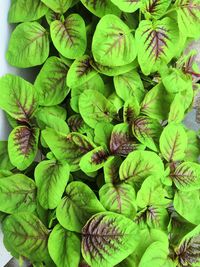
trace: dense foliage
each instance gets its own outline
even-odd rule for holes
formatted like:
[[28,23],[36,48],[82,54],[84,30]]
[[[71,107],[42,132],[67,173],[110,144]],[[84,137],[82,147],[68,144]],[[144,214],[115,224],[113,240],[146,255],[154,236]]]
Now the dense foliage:
[[5,245],[15,258],[27,259],[36,267],[114,267],[183,267],[200,266],[200,166],[198,162],[200,151],[198,133],[184,126],[183,121],[186,113],[190,110],[199,87],[200,67],[196,60],[198,55],[195,49],[185,49],[190,42],[200,37],[200,0],[64,0],[12,0],[8,16],[9,22],[17,24],[11,36],[6,56],[9,63],[13,66],[21,68],[35,67],[38,74],[33,84],[12,74],[8,74],[0,78],[0,108],[5,111],[12,130],[7,141],[0,141],[0,216],[2,223]]

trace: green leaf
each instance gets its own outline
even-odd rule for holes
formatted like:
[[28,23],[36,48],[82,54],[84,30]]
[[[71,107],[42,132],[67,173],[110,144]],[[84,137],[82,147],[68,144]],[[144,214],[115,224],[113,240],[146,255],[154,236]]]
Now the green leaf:
[[185,153],[185,151],[187,147],[187,136],[183,126],[180,124],[169,123],[164,129],[160,137],[160,149],[163,156],[168,162],[172,161],[176,161],[184,159]]
[[154,19],[158,19],[163,16],[170,5],[171,4],[171,0],[142,0],[141,6],[141,10],[143,14],[144,14],[146,19],[152,18]]
[[200,225],[199,225],[196,227],[190,232],[183,237],[179,245],[175,250],[178,258],[179,263],[183,266],[197,266],[200,264],[196,265],[195,264],[195,263],[199,263],[200,259],[200,252],[199,254],[200,248]]
[[10,116],[19,121],[26,122],[28,123],[30,119],[34,113],[37,108],[37,96],[35,92],[34,88],[31,84],[20,77],[9,74],[6,75],[0,78],[0,90],[1,94],[0,103],[0,108],[6,111]]
[[80,165],[81,170],[86,173],[91,172],[97,171],[98,170],[103,167],[105,163],[109,156],[108,150],[104,147],[102,146],[94,148],[92,151],[91,151],[86,154],[81,158]]
[[93,68],[90,63],[90,57],[87,55],[85,55],[75,60],[70,67],[69,71],[67,75],[67,84],[70,88],[79,87],[95,76],[97,73]]
[[7,52],[6,58],[10,65],[15,66],[21,68],[26,68],[35,66],[43,64],[47,58],[49,54],[49,41],[48,34],[45,28],[44,28],[37,22],[26,22],[18,25],[14,30],[11,35]]
[[158,151],[158,148],[157,148],[159,140],[159,137],[162,131],[162,127],[158,121],[151,118],[149,118],[145,116],[138,116],[133,122],[132,127],[132,131],[135,137],[144,145],[152,150],[157,151]]
[[68,181],[69,179],[69,168],[68,164],[60,162],[57,161],[53,159],[54,160],[47,160],[40,162],[37,166],[35,170],[35,179],[38,190],[38,199],[41,205],[44,209],[53,209],[57,207],[61,199]]
[[124,12],[126,12],[131,13],[136,11],[140,6],[141,5],[139,0],[127,0],[129,1],[125,0],[111,0],[111,2],[115,4],[118,8]]
[[115,125],[112,131],[110,142],[110,151],[112,155],[126,156],[127,155],[134,150],[139,149],[140,145],[136,144],[132,137],[131,137],[129,129],[129,125],[126,123],[123,123]]
[[25,211],[33,212],[36,208],[36,187],[34,181],[26,176],[22,174],[16,174],[8,177],[2,178],[0,180],[0,211],[7,213],[14,213],[18,212]]
[[185,36],[190,37],[198,38],[200,35],[199,23],[200,21],[200,5],[199,0],[189,0],[191,1],[185,0],[177,0],[175,4],[177,15],[179,29]]
[[48,261],[49,257],[47,245],[48,237],[48,230],[38,218],[34,215],[30,213],[26,212],[22,212],[8,216],[4,221],[3,224],[4,242],[8,243],[10,247],[15,249],[17,253],[33,261],[37,261],[39,262],[44,261]]
[[81,0],[82,4],[92,13],[96,16],[98,17],[102,17],[107,14],[111,14],[120,15],[121,13],[121,11],[113,4],[112,4],[110,0]]
[[191,162],[183,162],[182,164],[178,165],[178,166],[173,173],[170,174],[170,176],[172,180],[175,184],[178,189],[182,191],[190,191],[200,189],[200,169],[199,164]]
[[188,141],[187,147],[185,152],[185,156],[184,160],[187,161],[198,162],[199,154],[200,156],[200,144],[199,139],[196,132],[192,130],[187,130],[186,135],[187,133]]
[[185,113],[185,109],[182,97],[181,98],[180,94],[176,94],[172,103],[171,102],[170,111],[168,117],[168,122],[170,123],[172,122],[179,123],[183,121]]
[[107,100],[105,96],[97,91],[91,90],[87,90],[83,92],[79,98],[79,107],[80,113],[85,122],[91,127],[94,128],[98,122],[111,122],[116,114],[117,112],[115,107]]
[[40,132],[38,128],[30,128],[26,126],[17,126],[10,134],[8,140],[8,150],[11,163],[20,170],[24,170],[31,165],[35,158],[38,150],[38,144],[39,134]]
[[6,141],[0,141],[0,170],[9,170],[13,169],[13,166],[10,161],[8,153],[8,142]]
[[164,120],[168,118],[168,116],[170,109],[170,105],[172,101],[170,95],[168,95],[165,89],[162,84],[159,84],[154,87],[148,92],[147,92],[141,105],[141,113],[148,116],[148,117],[159,120]]
[[199,200],[200,202],[200,197],[199,190],[195,190],[193,191],[188,192],[182,191],[176,191],[174,198],[174,202],[173,202],[175,210],[184,218],[191,223],[196,225],[200,224],[200,219],[199,215],[200,211]]
[[151,175],[154,175],[158,173],[161,175],[164,173],[164,167],[161,159],[156,153],[148,151],[132,151],[123,162],[120,167],[119,173],[121,181],[126,181],[134,185],[135,184],[141,184],[145,178],[146,178]]
[[64,0],[41,0],[44,4],[54,11],[54,12],[63,14],[64,13],[70,8],[73,1],[74,0],[66,0],[68,1]]
[[72,132],[78,132],[82,134],[86,133],[86,134],[91,130],[93,130],[86,124],[85,124],[82,118],[79,114],[75,114],[75,115],[70,116],[68,120],[68,124]]
[[84,258],[89,265],[93,267],[99,267],[99,261],[102,266],[114,266],[120,262],[132,253],[136,247],[138,242],[138,229],[136,224],[129,219],[122,215],[109,212],[104,212],[95,215],[89,220],[82,230],[82,254]]
[[61,134],[63,133],[58,133],[52,129],[48,128],[50,129],[47,129],[42,131],[42,135],[45,141],[57,159],[61,161],[65,161],[70,165],[70,169],[71,171],[75,171],[79,169],[79,163],[83,155],[84,155],[88,152],[94,148],[94,146],[92,142],[85,136],[78,133],[71,133],[67,135]]
[[100,145],[109,147],[110,140],[113,128],[113,125],[111,123],[107,123],[101,122],[97,124],[94,130],[94,142]]
[[136,96],[131,96],[130,98],[125,101],[123,108],[123,118],[125,122],[132,123],[132,122],[140,113],[140,106]]
[[68,70],[68,67],[64,64],[62,60],[57,57],[49,57],[41,69],[35,81],[34,85],[38,95],[38,103],[43,106],[49,106],[56,105],[62,102],[65,98],[69,92],[69,89],[66,84],[66,78]]
[[123,75],[114,76],[114,83],[116,92],[120,98],[121,98],[125,101],[129,100],[131,96],[132,97],[136,97],[139,103],[141,102],[144,96],[144,92],[145,93],[143,84],[139,75],[135,70],[132,70],[132,71],[122,74]]
[[14,23],[32,21],[37,20],[43,16],[47,13],[48,9],[40,0],[12,0],[11,3],[8,15],[8,22],[10,23]]
[[122,162],[122,161],[121,157],[120,157],[112,156],[114,157],[109,157],[109,158],[104,165],[104,175],[105,183],[109,183],[116,184],[118,183],[120,179],[119,178],[119,168]]
[[112,67],[117,66],[122,66],[131,63],[136,57],[136,49],[135,40],[132,34],[130,29],[128,27],[121,19],[114,15],[105,15],[99,22],[97,26],[93,37],[92,46],[92,51],[95,61],[103,65]]
[[57,105],[53,106],[47,106],[49,107],[40,106],[37,110],[37,116],[39,112],[46,114],[55,116],[58,118],[59,118],[65,121],[67,117],[67,113],[66,109],[60,106]]
[[176,26],[175,21],[167,17],[159,21],[142,20],[139,25],[138,29],[136,31],[136,37],[138,52],[138,61],[142,70],[145,75],[149,75],[149,74],[158,70],[163,64],[167,64],[176,54],[177,49],[176,44],[179,38],[178,32],[178,28]]
[[[79,238],[75,233],[68,231],[63,228],[58,223],[53,229],[49,237],[48,243],[48,247],[49,253],[54,262],[55,262],[56,266],[62,267],[66,267],[66,265],[72,267],[76,267],[79,265],[80,257],[80,253],[81,243]],[[54,245],[57,244],[56,246]]]
[[104,185],[103,185],[99,191],[100,201],[102,203],[106,210],[125,215],[125,216],[131,218],[129,219],[133,219],[136,213],[135,191],[131,185],[127,184],[123,184],[113,185],[112,183],[108,183]]
[[89,218],[93,215],[99,212],[104,211],[103,207],[92,190],[85,184],[81,182],[76,181],[69,184],[66,189],[66,196],[62,200],[58,206],[56,210],[56,215],[59,222],[62,226],[68,230],[73,231],[80,233],[82,228]]
[[86,36],[86,32],[85,23],[81,16],[78,14],[70,14],[65,20],[64,22],[57,20],[51,23],[50,27],[50,31],[52,40],[55,47],[58,51],[60,53],[65,57],[71,59],[75,59],[83,55],[85,51],[87,43]]

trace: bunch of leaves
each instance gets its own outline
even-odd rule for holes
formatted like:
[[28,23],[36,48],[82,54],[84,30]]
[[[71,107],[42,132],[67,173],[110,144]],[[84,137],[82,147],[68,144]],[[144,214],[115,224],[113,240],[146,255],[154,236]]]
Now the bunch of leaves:
[[184,118],[191,108],[198,92],[200,72],[197,51],[191,48],[185,49],[191,41],[200,37],[200,0],[140,0],[129,1],[118,0],[12,0],[8,16],[9,22],[17,24],[11,36],[6,56],[11,65],[20,68],[37,67],[38,73],[33,84],[16,75],[8,74],[0,78],[0,108],[5,111],[12,129],[7,141],[0,141],[0,215],[4,236],[4,244],[13,256],[21,260],[28,259],[34,267],[100,267],[165,267],[192,267],[200,265],[200,167],[198,161],[200,148],[198,133],[184,126]]

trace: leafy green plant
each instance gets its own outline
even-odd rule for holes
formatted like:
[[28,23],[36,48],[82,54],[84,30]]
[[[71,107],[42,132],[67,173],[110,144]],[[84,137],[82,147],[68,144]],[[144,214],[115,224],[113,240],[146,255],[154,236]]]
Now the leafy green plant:
[[133,1],[115,0],[12,0],[8,16],[9,23],[18,23],[11,35],[6,57],[10,65],[20,68],[36,67],[38,71],[33,84],[16,75],[8,74],[0,78],[0,108],[4,110],[12,129],[7,141],[0,141],[0,215],[6,248],[16,258],[29,260],[34,267],[114,267],[198,267],[200,263],[200,167],[199,162],[200,148],[198,132],[186,128],[183,121],[186,115],[192,108],[194,100],[199,91],[200,64],[193,40],[200,38],[200,0],[137,0]]

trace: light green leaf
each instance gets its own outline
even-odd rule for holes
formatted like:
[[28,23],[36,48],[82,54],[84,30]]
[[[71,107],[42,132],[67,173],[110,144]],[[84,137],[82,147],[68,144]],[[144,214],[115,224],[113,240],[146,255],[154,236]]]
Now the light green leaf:
[[113,157],[109,157],[109,158],[104,165],[104,175],[105,183],[107,183],[118,184],[119,180],[119,168],[122,162],[122,161],[121,157],[111,156]]
[[99,190],[100,202],[102,203],[106,210],[125,215],[125,216],[131,218],[129,219],[133,219],[136,213],[136,211],[135,192],[134,188],[131,185],[127,184],[122,184],[114,185],[111,183],[107,183],[101,187],[100,192]]
[[144,116],[138,116],[133,122],[132,127],[132,131],[135,137],[144,145],[152,150],[157,151],[158,151],[158,147],[159,137],[162,131],[162,127],[158,121],[148,117]]
[[27,126],[17,126],[10,134],[8,140],[8,150],[11,163],[20,170],[24,170],[31,165],[35,158],[38,150],[38,144],[39,134],[40,132],[38,128],[30,128]]
[[185,156],[184,161],[197,162],[200,154],[200,141],[196,132],[197,131],[190,130],[189,128],[186,133],[188,138],[188,142],[187,147],[185,152]]
[[144,92],[145,93],[143,84],[139,75],[135,70],[133,70],[131,71],[114,77],[114,83],[116,92],[120,98],[121,98],[125,101],[129,100],[131,96],[132,97],[136,97],[139,103],[141,102],[144,96]]
[[186,133],[183,126],[181,124],[169,123],[164,129],[160,137],[160,149],[163,156],[168,162],[181,160],[183,159],[185,155],[185,151],[187,147],[187,143],[188,141]]
[[49,106],[47,107],[41,106],[37,109],[37,113],[39,113],[39,112],[55,116],[58,118],[59,118],[65,121],[67,117],[67,113],[66,109],[60,106],[56,105],[54,106]]
[[193,37],[197,39],[200,35],[200,30],[199,26],[200,18],[200,4],[199,0],[189,0],[191,1],[185,0],[177,0],[175,3],[175,5],[178,17],[177,16],[179,29],[182,33],[183,34],[188,37]]
[[95,61],[103,65],[112,67],[117,66],[122,66],[131,63],[136,57],[136,49],[135,40],[132,34],[130,29],[128,27],[121,19],[114,15],[105,15],[98,23],[93,37],[92,46],[92,51]]
[[65,163],[59,162],[53,159],[54,160],[47,160],[40,162],[37,166],[35,170],[35,179],[38,190],[38,199],[41,205],[44,209],[53,209],[57,207],[61,199],[68,181],[69,179],[69,165]]
[[85,51],[87,43],[86,36],[86,32],[85,23],[82,17],[78,14],[70,14],[65,20],[64,22],[57,20],[52,22],[50,26],[50,31],[52,40],[54,45],[58,51],[60,53],[65,57],[71,59],[75,59],[83,55]]
[[57,159],[61,161],[65,161],[70,165],[70,169],[71,171],[75,171],[79,169],[79,163],[83,155],[92,150],[94,147],[93,143],[85,136],[78,133],[70,133],[67,135],[61,134],[63,133],[58,133],[52,129],[48,128],[48,129],[42,131],[42,135],[45,141]]
[[199,218],[200,208],[199,204],[200,202],[200,195],[199,190],[195,190],[193,191],[188,192],[182,191],[176,191],[174,198],[174,202],[173,202],[175,210],[184,218],[191,223],[196,225],[200,224],[200,216]]
[[69,9],[73,1],[74,0],[41,0],[44,4],[54,11],[54,12],[63,14],[64,13]]
[[91,172],[93,172],[98,170],[103,167],[105,163],[109,156],[109,152],[108,151],[105,147],[101,146],[100,147],[94,148],[94,149],[83,156],[80,161],[80,167],[82,171],[86,173]]
[[162,84],[159,84],[154,87],[148,92],[147,92],[141,105],[141,113],[146,115],[151,118],[159,120],[163,120],[167,119],[170,108],[170,105],[172,101],[171,96],[167,94],[166,90],[165,89]]
[[164,167],[163,163],[161,159],[156,153],[148,151],[132,151],[123,162],[120,167],[119,173],[120,177],[121,180],[126,181],[134,185],[135,184],[141,184],[144,180],[146,178],[151,175],[160,174],[161,176],[163,172],[164,174]]
[[27,22],[19,24],[12,33],[9,43],[8,49],[6,54],[6,58],[10,65],[15,66],[21,68],[26,68],[35,66],[43,64],[47,58],[49,54],[49,41],[48,34],[45,28],[44,28],[37,22]]
[[43,16],[47,13],[48,9],[40,0],[12,0],[11,3],[8,15],[8,22],[10,23],[14,23],[32,21],[37,20]]
[[94,128],[98,122],[111,122],[116,114],[117,112],[115,107],[107,100],[105,96],[97,91],[91,90],[85,90],[81,95],[79,99],[79,107],[80,113],[85,122],[91,127]]
[[111,2],[115,4],[118,8],[124,12],[126,12],[130,13],[134,12],[139,8],[141,4],[139,0],[127,0],[129,1],[125,0],[111,0]]
[[111,14],[120,15],[121,13],[121,11],[113,4],[112,4],[110,0],[81,0],[82,4],[92,13],[96,16],[98,17],[102,17],[107,14]]
[[84,258],[89,265],[93,267],[99,267],[99,263],[100,261],[102,266],[114,266],[119,263],[131,254],[137,246],[139,237],[138,234],[138,228],[136,224],[129,219],[122,215],[110,212],[103,212],[93,216],[87,223],[82,230],[82,254]]
[[191,162],[183,162],[182,164],[178,165],[178,166],[173,173],[170,174],[170,176],[172,180],[175,184],[178,189],[182,191],[190,191],[200,189],[200,168],[199,164]]
[[82,228],[89,218],[93,215],[97,213],[105,210],[101,204],[92,190],[85,184],[81,182],[75,181],[77,182],[72,182],[67,186],[66,191],[66,196],[62,200],[58,206],[56,210],[56,215],[59,222],[62,226],[68,230],[78,232],[80,233]]
[[36,208],[36,186],[33,180],[22,174],[16,174],[8,177],[2,178],[0,180],[0,211],[7,213],[14,213],[22,211],[26,211],[33,212]]
[[95,76],[97,73],[93,68],[90,63],[90,57],[87,55],[85,55],[75,60],[70,67],[70,68],[67,75],[67,84],[70,88],[79,87]]
[[32,261],[40,262],[43,261],[49,261],[49,255],[47,245],[49,231],[38,218],[34,215],[30,213],[26,212],[19,212],[21,213],[14,214],[9,216],[4,220],[3,225],[4,240],[10,247],[15,249],[17,253],[24,257],[28,258]]
[[172,122],[179,123],[183,121],[185,113],[185,110],[183,100],[181,96],[179,95],[181,94],[176,94],[173,101],[170,106],[170,111],[168,117],[168,122],[170,123]]
[[136,96],[131,96],[130,98],[125,101],[123,109],[123,118],[125,122],[132,123],[135,118],[140,114],[140,106]]
[[111,123],[107,123],[101,122],[97,124],[94,130],[94,142],[98,144],[104,146],[102,145],[107,145],[105,146],[109,147],[110,140],[113,128],[113,125]]
[[178,42],[179,38],[178,28],[173,20],[168,17],[163,18],[165,19],[152,21],[148,20],[142,20],[139,25],[138,29],[136,31],[136,37],[138,52],[138,61],[142,70],[145,75],[149,75],[149,74],[158,70],[163,64],[167,64],[176,54],[177,49],[176,44]]
[[146,19],[152,18],[154,19],[158,19],[163,16],[170,5],[171,4],[171,0],[142,0],[141,6],[141,10],[143,14],[144,14]]
[[123,104],[124,104],[122,99],[115,93],[117,92],[113,92],[110,96],[109,94],[108,100],[116,107],[117,111],[118,113],[119,111],[123,106]]
[[35,92],[34,88],[31,84],[20,77],[9,74],[6,75],[0,78],[0,91],[1,95],[0,100],[0,108],[6,111],[10,116],[19,121],[27,122],[28,123],[30,118],[31,118],[37,108],[37,96]]
[[[53,230],[49,237],[48,243],[48,247],[49,253],[54,262],[55,262],[56,266],[63,267],[69,266],[70,267],[76,267],[79,265],[80,257],[80,253],[81,243],[79,238],[75,233],[68,231],[58,224],[53,228]],[[57,244],[56,246],[54,245]]]
[[9,170],[13,169],[13,166],[10,161],[8,153],[8,142],[6,141],[0,141],[0,170]]
[[66,84],[66,78],[68,70],[68,67],[64,64],[62,60],[56,57],[49,57],[41,69],[35,81],[34,85],[38,95],[38,103],[43,106],[51,106],[56,105],[62,102],[65,98],[69,92],[69,89]]

